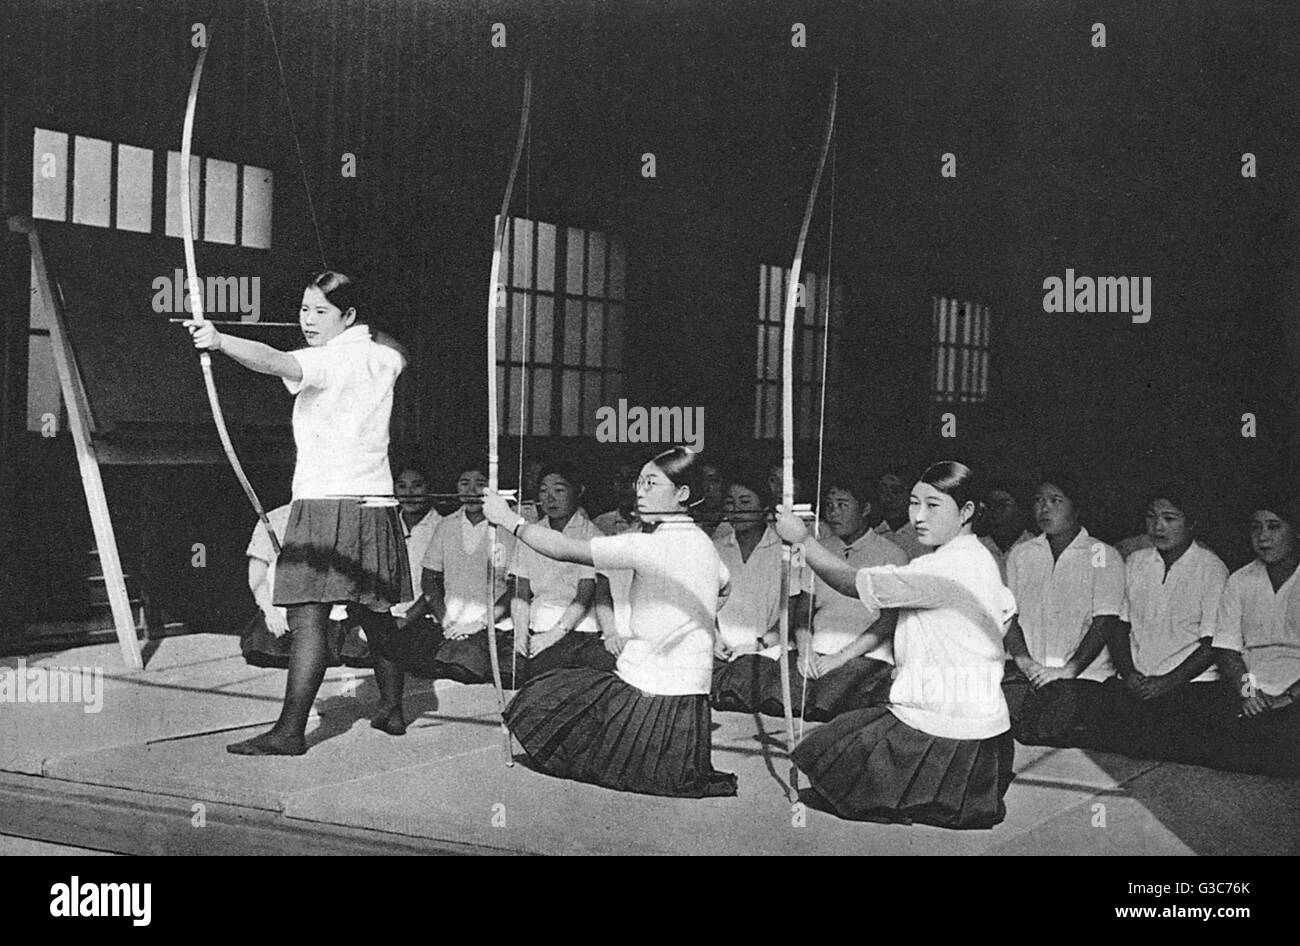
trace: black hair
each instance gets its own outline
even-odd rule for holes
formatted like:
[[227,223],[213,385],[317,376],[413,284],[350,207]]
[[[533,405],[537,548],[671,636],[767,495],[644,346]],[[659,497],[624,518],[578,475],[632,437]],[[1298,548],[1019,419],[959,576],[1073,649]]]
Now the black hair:
[[631,482],[635,482],[641,466],[633,461],[625,460],[616,463],[609,469],[607,478],[611,481],[617,479]]
[[453,485],[465,472],[476,471],[483,473],[486,477],[488,473],[488,464],[486,455],[472,452],[464,455],[449,470]]
[[1067,471],[1044,471],[1034,479],[1035,492],[1045,484],[1050,484],[1054,486],[1070,500],[1074,507],[1076,519],[1081,518],[1084,510],[1088,508],[1089,504],[1086,493],[1079,479],[1073,474]]
[[851,469],[831,469],[823,478],[823,499],[833,488],[850,493],[863,507],[864,513],[868,513],[878,506],[878,494],[875,483],[870,475]]
[[581,495],[587,485],[586,477],[579,470],[576,464],[563,459],[554,459],[543,462],[537,477],[538,485],[549,475],[555,474],[560,476]]
[[676,487],[688,486],[688,496],[684,506],[693,507],[703,500],[700,454],[686,447],[673,447],[654,456],[651,460]]
[[[994,492],[1002,492],[1008,494],[1016,503],[1018,507],[1022,512],[1026,509],[1030,499],[1030,492],[1024,480],[1018,477],[1006,476],[1001,476],[990,480],[987,484],[985,493],[986,497]],[[1035,482],[1035,486],[1040,485],[1041,480]]]
[[973,530],[982,524],[985,508],[982,498],[984,494],[977,477],[973,470],[959,461],[940,461],[929,466],[921,476],[919,481],[927,484],[951,497],[960,512],[968,502],[974,505],[974,512],[969,522]]
[[345,317],[349,309],[354,309],[356,313],[355,323],[365,322],[365,308],[361,290],[356,281],[343,273],[332,270],[326,270],[314,274],[305,282],[304,289],[313,288],[320,290],[328,301],[339,309]]
[[[812,479],[808,474],[806,467],[796,464],[792,472],[794,491],[793,502],[798,503],[807,501],[808,485]],[[783,501],[784,475],[784,462],[783,458],[777,458],[767,465],[766,469],[768,473],[777,472],[782,482],[774,494],[769,491],[772,508],[780,507]]]
[[428,480],[430,472],[430,467],[424,460],[419,457],[411,455],[393,457],[391,461],[391,469],[395,477],[408,470],[416,472]]
[[1180,511],[1196,531],[1203,532],[1207,523],[1207,512],[1199,491],[1186,482],[1170,481],[1159,485],[1147,492],[1145,508],[1149,509],[1154,502],[1163,498]]
[[775,507],[769,489],[767,471],[759,467],[751,465],[745,465],[729,471],[725,478],[726,487],[740,486],[754,493],[758,498],[763,508],[768,509]]
[[1269,511],[1280,518],[1289,525],[1296,534],[1297,541],[1300,542],[1300,505],[1287,490],[1273,489],[1260,495],[1250,508],[1250,517],[1260,511]]

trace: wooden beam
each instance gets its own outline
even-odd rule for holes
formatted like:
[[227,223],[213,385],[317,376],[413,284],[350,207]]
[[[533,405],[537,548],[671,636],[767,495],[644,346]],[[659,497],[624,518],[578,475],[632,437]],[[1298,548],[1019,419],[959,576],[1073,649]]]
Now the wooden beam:
[[133,616],[98,461],[91,437],[91,419],[88,402],[67,334],[59,297],[49,274],[34,221],[30,218],[16,216],[9,219],[10,230],[27,235],[36,276],[40,308],[50,334],[53,352],[77,457],[117,636],[126,666],[131,669],[142,669],[143,665]]

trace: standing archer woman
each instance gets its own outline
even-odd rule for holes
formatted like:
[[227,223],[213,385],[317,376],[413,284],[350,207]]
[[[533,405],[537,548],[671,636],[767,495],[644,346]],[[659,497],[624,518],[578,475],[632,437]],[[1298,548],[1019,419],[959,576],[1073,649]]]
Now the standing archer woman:
[[896,672],[888,704],[847,712],[812,732],[796,749],[792,759],[835,813],[853,820],[917,822],[952,828],[989,828],[1003,820],[1014,750],[1007,707],[1000,685],[1004,660],[1003,637],[1016,608],[1010,591],[1002,584],[996,562],[974,533],[980,495],[970,468],[949,460],[930,466],[910,492],[909,517],[920,543],[935,550],[903,564],[858,568],[809,540],[806,527],[796,516],[780,514],[777,532],[789,543],[806,543],[807,564],[830,586],[844,595],[856,594],[870,609],[900,609],[893,642]]
[[499,495],[488,494],[483,509],[490,521],[513,532],[523,544],[552,559],[608,569],[631,569],[630,609],[631,638],[622,646],[614,673],[585,667],[555,669],[525,682],[506,711],[506,722],[539,771],[624,791],[683,797],[735,796],[736,776],[714,770],[711,758],[711,716],[709,702],[716,615],[729,576],[711,541],[689,517],[689,504],[700,494],[697,455],[684,448],[672,448],[644,465],[637,483],[637,510],[648,531],[579,539],[525,521]]
[[306,725],[329,659],[327,636],[332,605],[342,602],[364,629],[371,648],[380,700],[371,726],[397,736],[406,731],[401,707],[403,673],[387,654],[395,622],[390,607],[413,598],[405,541],[395,507],[371,508],[353,499],[332,499],[328,496],[392,494],[393,482],[388,457],[390,418],[395,381],[407,362],[400,348],[383,334],[373,338],[368,326],[358,321],[360,302],[357,286],[347,275],[328,270],[309,279],[304,290],[298,319],[308,347],[287,353],[256,341],[220,334],[209,320],[187,321],[196,348],[221,352],[248,369],[281,378],[294,398],[293,425],[297,453],[289,518],[276,567],[274,604],[286,607],[291,646],[285,699],[279,718],[270,731],[226,748],[240,755],[304,755]]

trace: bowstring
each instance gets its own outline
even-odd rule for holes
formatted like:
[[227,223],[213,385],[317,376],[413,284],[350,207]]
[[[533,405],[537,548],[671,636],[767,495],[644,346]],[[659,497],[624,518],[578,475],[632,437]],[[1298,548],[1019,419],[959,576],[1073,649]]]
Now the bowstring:
[[[817,465],[813,531],[813,541],[819,540],[823,496],[824,440],[826,421],[826,386],[829,345],[831,302],[835,289],[832,279],[833,247],[838,142],[838,137],[832,142],[830,191],[826,272],[823,314],[823,329],[820,382]],[[801,707],[798,739],[802,741],[805,728],[805,717],[808,680],[804,674],[801,692]],[[810,627],[810,640],[815,606],[816,585],[813,581],[808,600],[808,616]]]
[[[521,338],[521,350],[522,358],[520,392],[517,477],[516,482],[521,507],[524,500],[523,487],[525,429],[528,381],[529,343],[528,327],[535,314],[536,293],[525,292],[526,303]],[[525,148],[525,219],[534,224],[531,217],[531,157],[532,127],[531,123],[526,131]],[[512,629],[511,670],[512,689],[517,690],[518,627]],[[511,233],[512,251],[511,255],[512,271],[517,248],[513,227]],[[527,249],[531,266],[536,266],[531,243]],[[525,627],[524,634],[530,634],[530,627]]]
[[326,258],[313,196],[308,177],[283,61],[269,6],[270,0],[263,0],[264,11],[276,61],[280,81],[300,172],[302,179],[315,239],[323,271],[329,268]]

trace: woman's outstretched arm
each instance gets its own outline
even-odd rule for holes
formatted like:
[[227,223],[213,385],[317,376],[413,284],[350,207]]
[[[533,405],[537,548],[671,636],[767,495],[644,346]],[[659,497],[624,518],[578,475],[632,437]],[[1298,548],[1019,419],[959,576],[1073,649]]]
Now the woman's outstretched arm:
[[796,516],[778,510],[776,518],[776,532],[787,543],[804,545],[806,563],[825,583],[841,594],[853,598],[858,598],[856,582],[858,569],[827,550],[811,537],[803,521]]
[[856,583],[858,569],[827,550],[814,540],[807,539],[804,545],[806,562],[816,574],[828,585],[841,594],[849,597],[858,598]]
[[549,528],[526,522],[509,508],[508,502],[498,494],[489,492],[485,495],[483,508],[486,518],[494,525],[513,530],[517,538],[536,551],[555,560],[582,564],[590,566],[594,565],[590,540],[573,538]]
[[292,355],[255,340],[223,335],[207,320],[194,320],[183,323],[190,331],[196,348],[209,351],[221,351],[241,365],[257,372],[280,377],[292,382],[302,381],[303,375],[301,366]]

